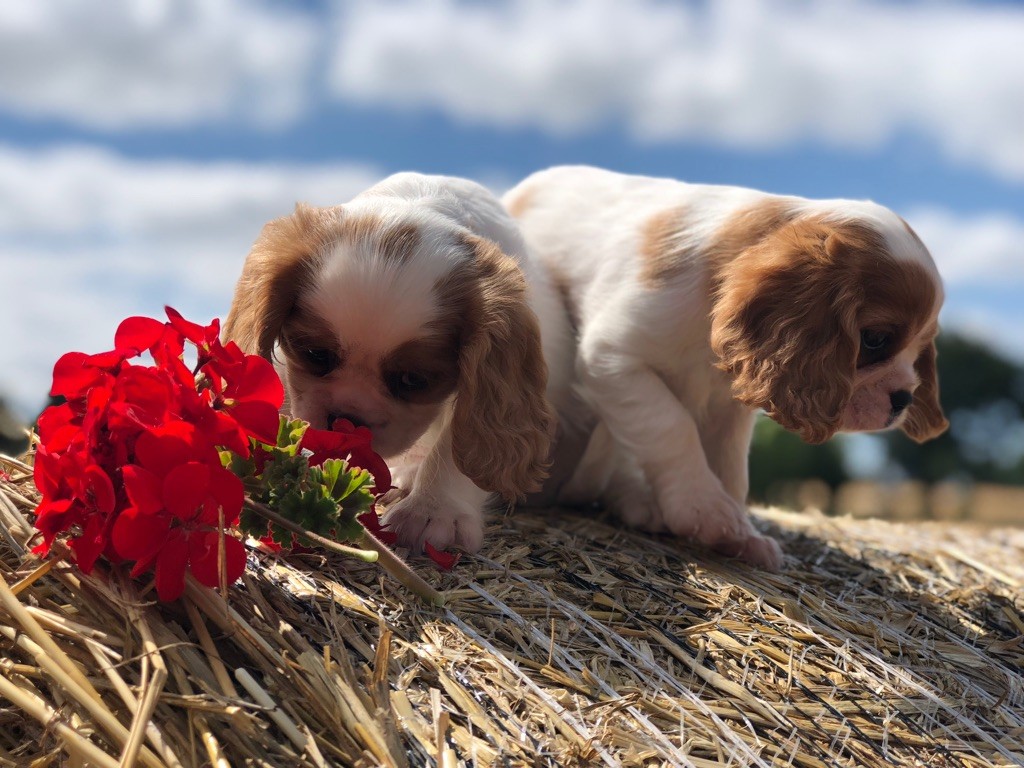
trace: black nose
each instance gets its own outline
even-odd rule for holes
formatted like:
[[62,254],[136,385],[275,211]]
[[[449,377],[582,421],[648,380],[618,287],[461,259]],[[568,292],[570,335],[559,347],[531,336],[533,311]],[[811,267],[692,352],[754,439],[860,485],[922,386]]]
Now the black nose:
[[368,426],[367,422],[363,420],[357,415],[350,413],[338,412],[340,413],[329,413],[327,419],[328,429],[333,428],[334,422],[339,419],[345,419],[352,423],[355,427]]
[[911,392],[906,390],[900,390],[890,394],[890,400],[893,416],[898,415],[910,405],[913,400],[913,396]]

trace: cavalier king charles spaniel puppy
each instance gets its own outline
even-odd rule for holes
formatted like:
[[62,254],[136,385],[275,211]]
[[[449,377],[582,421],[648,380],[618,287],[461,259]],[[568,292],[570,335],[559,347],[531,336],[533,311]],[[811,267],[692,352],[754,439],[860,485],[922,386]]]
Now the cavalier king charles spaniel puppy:
[[839,431],[872,431],[898,428],[918,442],[937,436],[948,427],[939,403],[934,340],[944,292],[934,261],[907,222],[879,204],[846,200],[815,201],[755,191],[625,175],[584,167],[562,167],[536,173],[508,192],[503,202],[519,223],[532,254],[547,266],[576,328],[575,367],[579,397],[561,415],[563,432],[588,435],[573,475],[559,493],[565,504],[602,500],[618,508],[626,523],[693,538],[698,543],[773,570],[783,562],[778,543],[754,530],[746,509],[748,451],[757,408],[810,443],[820,443]]
[[[287,392],[283,411],[325,430],[339,417],[371,429],[374,447],[395,469],[396,486],[385,520],[403,544],[418,550],[425,541],[438,548],[479,549],[483,536],[483,509],[491,491],[510,501],[537,489],[545,478],[555,418],[545,390],[567,388],[572,367],[569,334],[553,321],[565,311],[543,271],[529,261],[517,226],[494,196],[476,183],[461,179],[405,173],[392,176],[343,205],[321,208],[299,204],[293,214],[267,223],[247,258],[223,332],[246,351],[274,360]],[[549,382],[545,352],[557,354]]]

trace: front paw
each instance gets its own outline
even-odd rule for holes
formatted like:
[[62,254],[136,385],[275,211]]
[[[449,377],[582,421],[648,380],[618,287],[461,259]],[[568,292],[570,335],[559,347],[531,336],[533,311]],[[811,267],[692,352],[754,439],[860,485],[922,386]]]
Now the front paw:
[[664,532],[667,528],[663,514],[651,491],[641,478],[630,476],[614,477],[603,497],[604,503],[611,508],[617,510],[622,520],[629,526],[656,533]]
[[758,567],[774,571],[780,568],[783,560],[781,548],[774,539],[762,535],[755,530],[745,507],[718,487],[702,489],[690,489],[688,493],[672,494],[658,505],[662,511],[665,526],[674,534],[687,537],[722,554],[740,559]]
[[383,524],[397,535],[397,543],[419,553],[426,541],[439,550],[455,548],[468,553],[476,553],[483,543],[483,514],[481,509],[473,504],[450,498],[437,498],[421,493],[412,492],[388,508],[382,519]]

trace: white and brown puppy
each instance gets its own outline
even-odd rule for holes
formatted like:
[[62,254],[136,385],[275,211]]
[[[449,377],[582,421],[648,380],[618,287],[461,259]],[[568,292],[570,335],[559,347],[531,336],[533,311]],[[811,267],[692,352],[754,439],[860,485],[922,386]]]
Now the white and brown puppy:
[[[618,507],[627,522],[655,530],[667,530],[772,569],[782,564],[778,543],[754,531],[745,507],[748,451],[756,408],[813,444],[841,431],[870,431],[898,427],[919,442],[940,434],[947,426],[938,401],[934,342],[944,289],[926,247],[901,218],[878,204],[843,200],[815,201],[748,190],[624,175],[586,167],[562,167],[536,173],[508,193],[503,201],[519,222],[532,254],[547,266],[567,302],[579,335],[574,361],[582,396],[592,409],[597,426],[574,478],[562,491],[563,502],[603,498]],[[572,412],[562,418],[579,421],[587,417]]]
[[545,393],[548,376],[541,345],[542,324],[549,350],[557,356],[549,384],[554,391],[567,387],[571,363],[560,376],[557,362],[572,358],[560,300],[536,264],[529,263],[519,230],[491,192],[468,180],[406,173],[390,177],[343,205],[321,208],[299,205],[293,214],[266,224],[246,261],[223,332],[247,351],[275,360],[287,392],[284,410],[324,430],[340,417],[371,428],[374,447],[394,467],[401,498],[389,508],[386,519],[403,544],[419,549],[425,540],[439,548],[479,549],[483,535],[482,510],[491,491],[510,501],[538,488],[545,476],[554,417]]

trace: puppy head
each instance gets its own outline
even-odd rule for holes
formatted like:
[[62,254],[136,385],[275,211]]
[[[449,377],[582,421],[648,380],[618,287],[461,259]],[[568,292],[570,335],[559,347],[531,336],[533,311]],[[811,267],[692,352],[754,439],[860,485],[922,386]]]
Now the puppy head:
[[[838,431],[872,431],[899,427],[918,442],[937,436],[948,427],[938,400],[934,340],[943,291],[930,255],[910,228],[887,209],[867,203],[848,203],[831,211],[775,210],[767,227],[763,211],[746,214],[747,235],[724,233],[735,242],[744,242],[732,258],[723,258],[717,274],[712,321],[712,344],[721,368],[731,374],[734,395],[749,406],[763,408],[774,420],[812,444],[824,441]],[[743,231],[743,220],[732,223]]]
[[276,358],[292,415],[325,429],[339,416],[372,429],[375,449],[388,459],[402,454],[429,430],[451,429],[453,457],[460,470],[481,487],[513,499],[535,488],[543,477],[551,417],[544,394],[546,379],[537,321],[526,303],[526,289],[519,267],[490,242],[474,238],[431,215],[411,209],[371,211],[299,206],[293,215],[267,224],[247,259],[224,330],[248,352]]

